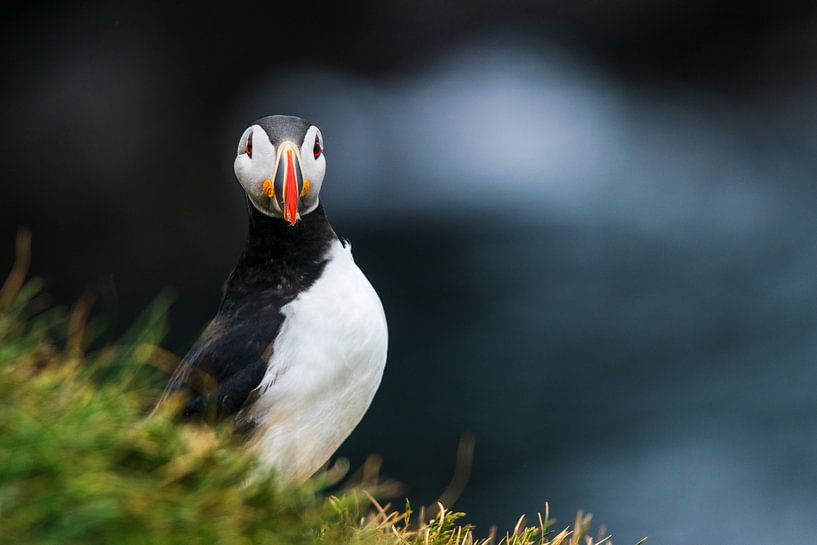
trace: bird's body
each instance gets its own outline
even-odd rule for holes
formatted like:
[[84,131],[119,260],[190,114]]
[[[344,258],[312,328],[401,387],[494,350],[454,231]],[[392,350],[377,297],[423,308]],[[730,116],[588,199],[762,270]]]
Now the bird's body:
[[[261,383],[257,400],[246,411],[246,417],[257,423],[259,430],[258,441],[264,460],[279,468],[290,468],[297,480],[306,478],[323,465],[359,422],[370,404],[381,379],[387,351],[387,327],[379,298],[352,258],[350,247],[335,240],[327,251],[323,273],[313,285],[281,309],[285,319],[276,339],[266,373]],[[322,331],[319,337],[313,331]]]
[[320,203],[309,212],[287,221],[261,210],[251,196],[248,205],[250,224],[247,242],[236,267],[225,284],[223,298],[217,314],[171,379],[168,392],[186,388],[191,393],[184,411],[188,415],[231,417],[252,430],[251,443],[264,463],[277,469],[282,480],[303,481],[323,465],[357,425],[370,404],[380,382],[386,359],[388,333],[382,305],[374,289],[354,262],[349,244],[341,241],[331,227]]

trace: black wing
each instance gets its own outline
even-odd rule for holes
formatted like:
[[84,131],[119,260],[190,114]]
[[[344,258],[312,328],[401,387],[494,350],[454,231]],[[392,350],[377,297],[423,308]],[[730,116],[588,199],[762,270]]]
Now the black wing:
[[245,404],[251,392],[259,386],[267,370],[268,363],[272,354],[272,345],[284,320],[277,305],[260,306],[251,304],[242,307],[229,314],[220,313],[211,322],[171,377],[163,398],[182,390],[189,396],[183,414],[188,417],[219,418],[236,414]]

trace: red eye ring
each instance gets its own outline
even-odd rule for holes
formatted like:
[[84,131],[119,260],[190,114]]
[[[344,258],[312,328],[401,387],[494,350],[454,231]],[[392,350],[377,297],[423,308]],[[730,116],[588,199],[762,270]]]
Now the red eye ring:
[[250,132],[248,136],[247,144],[246,145],[245,152],[251,159],[252,157],[252,132]]
[[313,148],[313,154],[315,159],[317,159],[321,154],[323,150],[318,137],[316,135],[315,142]]

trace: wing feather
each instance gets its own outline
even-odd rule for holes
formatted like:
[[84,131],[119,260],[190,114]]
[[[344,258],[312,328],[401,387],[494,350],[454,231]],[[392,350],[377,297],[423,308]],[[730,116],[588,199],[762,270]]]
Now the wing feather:
[[228,315],[219,314],[207,327],[173,374],[163,395],[160,404],[171,395],[183,391],[188,397],[183,414],[189,417],[218,418],[235,415],[245,406],[251,394],[261,383],[271,359],[273,341],[285,318],[276,307],[259,308],[255,307]]

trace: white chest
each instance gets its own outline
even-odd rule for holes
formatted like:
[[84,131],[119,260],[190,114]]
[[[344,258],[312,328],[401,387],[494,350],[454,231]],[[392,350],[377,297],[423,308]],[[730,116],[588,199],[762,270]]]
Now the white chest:
[[300,480],[307,478],[323,465],[358,424],[370,404],[379,385],[386,360],[388,336],[384,312],[377,294],[353,260],[350,249],[335,241],[328,253],[328,261],[320,278],[307,290],[281,309],[286,318],[275,341],[267,372],[259,387],[260,396],[246,413],[258,423],[256,445],[263,462],[277,468],[283,479]]

